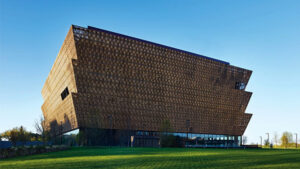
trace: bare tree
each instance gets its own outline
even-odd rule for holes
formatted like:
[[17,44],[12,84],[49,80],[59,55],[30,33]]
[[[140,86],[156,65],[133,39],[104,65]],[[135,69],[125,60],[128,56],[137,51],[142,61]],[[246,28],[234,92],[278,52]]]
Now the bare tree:
[[275,146],[276,145],[278,145],[279,141],[279,137],[277,132],[274,132],[273,136],[274,135],[273,139],[274,141]]
[[44,143],[44,144],[49,140],[49,136],[50,136],[48,131],[46,130],[45,125],[45,120],[43,116],[41,115],[39,119],[35,121],[35,127],[36,131],[40,136],[41,134],[41,138]]
[[43,122],[44,124],[44,120],[43,116],[39,116],[41,117],[37,120],[35,120],[35,122],[34,126],[36,130],[37,133],[41,135],[42,135],[42,134],[44,131],[44,127]]
[[265,139],[264,142],[264,146],[270,146],[270,143],[268,139]]
[[247,143],[248,139],[248,137],[247,136],[243,136],[242,139],[242,144],[245,145]]

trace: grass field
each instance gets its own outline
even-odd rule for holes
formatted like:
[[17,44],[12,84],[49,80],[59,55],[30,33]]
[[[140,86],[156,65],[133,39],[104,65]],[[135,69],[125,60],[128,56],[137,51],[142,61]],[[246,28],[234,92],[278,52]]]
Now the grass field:
[[73,148],[70,150],[22,157],[0,160],[0,169],[11,168],[53,168],[57,169],[90,168],[169,168],[187,169],[194,168],[277,168],[300,168],[300,150],[282,150],[276,149],[272,150],[266,149],[257,150],[217,149],[195,149],[173,148]]

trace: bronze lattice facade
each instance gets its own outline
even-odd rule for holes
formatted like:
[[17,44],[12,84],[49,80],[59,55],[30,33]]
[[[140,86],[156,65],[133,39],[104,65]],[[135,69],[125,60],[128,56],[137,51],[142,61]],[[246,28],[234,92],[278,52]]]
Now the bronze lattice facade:
[[240,136],[244,133],[252,114],[244,113],[252,93],[244,90],[253,71],[233,66],[226,62],[158,44],[92,27],[85,28],[73,25],[70,29],[53,66],[42,90],[44,101],[42,108],[46,123],[48,128],[61,126],[63,133],[79,128],[93,128],[140,131],[159,131],[163,121],[169,120],[173,132],[180,133],[188,132],[192,133],[213,134]]

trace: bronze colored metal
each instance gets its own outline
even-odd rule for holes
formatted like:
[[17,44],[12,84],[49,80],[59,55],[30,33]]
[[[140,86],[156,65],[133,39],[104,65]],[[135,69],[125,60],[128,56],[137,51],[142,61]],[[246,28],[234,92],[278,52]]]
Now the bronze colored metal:
[[[244,113],[252,93],[236,86],[242,84],[246,86],[251,75],[252,71],[230,65],[229,63],[169,47],[131,37],[91,27],[85,28],[72,25],[53,66],[42,90],[42,94],[45,102],[42,106],[43,112],[48,128],[57,128],[62,121],[62,130],[65,132],[80,128],[122,129],[127,130],[159,131],[164,120],[169,120],[174,133],[176,132],[203,133],[233,135],[239,136],[243,134],[253,114]],[[62,100],[61,94],[67,87],[70,94]],[[189,128],[185,126],[189,121]]]

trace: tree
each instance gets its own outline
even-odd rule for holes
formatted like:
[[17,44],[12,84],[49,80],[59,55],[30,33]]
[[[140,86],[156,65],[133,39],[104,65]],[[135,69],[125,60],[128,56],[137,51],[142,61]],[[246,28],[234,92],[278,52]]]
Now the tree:
[[76,136],[76,141],[79,146],[86,145],[87,145],[87,136],[85,131],[83,130],[79,130],[78,134]]
[[18,137],[18,141],[22,142],[23,144],[27,141],[30,141],[30,137],[31,133],[26,131],[22,125],[19,129],[19,133],[17,133]]
[[16,144],[18,141],[22,143],[23,145],[26,141],[30,141],[30,137],[31,133],[27,131],[26,130],[22,125],[20,128],[16,127],[10,130],[8,130],[3,133],[2,132],[2,137],[12,142],[13,145],[16,146]]
[[276,131],[274,134],[274,138],[273,138],[275,145],[278,145],[279,139],[278,133]]
[[6,132],[2,133],[2,137],[6,139],[7,140],[11,141],[11,142],[15,147],[17,140],[17,134],[16,134],[18,129],[17,128],[13,128],[13,129],[5,131]]
[[161,147],[184,147],[184,143],[181,137],[180,139],[180,136],[168,135],[164,135],[166,136],[162,136],[160,141],[161,145]]
[[167,133],[172,131],[171,126],[171,124],[169,120],[164,120],[162,123],[161,128],[162,129],[160,129],[163,134],[167,134]]
[[46,130],[46,127],[45,120],[41,114],[41,117],[37,120],[35,122],[35,128],[37,133],[41,136],[42,142],[44,142],[45,145],[46,143],[46,142],[50,140],[50,136],[49,131]]
[[283,132],[281,139],[281,146],[283,146],[283,147],[287,148],[290,142],[292,142],[293,137],[292,133],[285,131],[287,132]]
[[270,144],[269,140],[267,139],[265,140],[264,141],[264,146],[269,146]]
[[169,120],[164,120],[161,125],[160,130],[161,131],[160,138],[160,146],[163,147],[183,147],[184,145],[183,141],[179,136],[175,136],[168,133],[172,132],[172,129],[171,124]]
[[248,139],[248,137],[247,136],[243,136],[242,139],[242,144],[245,145],[247,143]]

